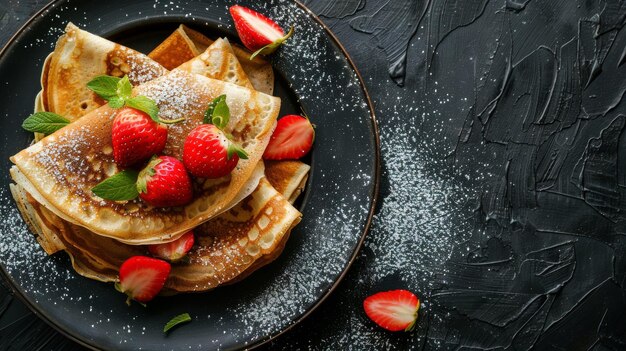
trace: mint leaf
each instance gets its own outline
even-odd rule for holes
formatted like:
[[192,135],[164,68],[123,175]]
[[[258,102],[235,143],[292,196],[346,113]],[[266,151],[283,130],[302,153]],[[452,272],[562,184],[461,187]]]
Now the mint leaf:
[[109,101],[112,98],[117,96],[118,84],[121,79],[116,77],[108,76],[99,76],[91,80],[88,84],[87,82],[87,87],[98,95],[105,100]]
[[123,78],[118,81],[116,90],[117,94],[116,95],[121,98],[121,99],[126,100],[130,98],[132,94],[132,86],[129,80],[128,76],[124,76]]
[[25,119],[21,127],[30,132],[36,132],[46,134],[46,135],[51,134],[65,126],[71,122],[60,115],[54,113],[48,112],[38,112],[31,115]]
[[138,172],[131,170],[124,170],[103,181],[91,189],[94,194],[106,200],[121,201],[135,199],[138,195],[136,184],[138,176]]
[[122,78],[118,78],[109,76],[98,76],[87,84],[87,87],[104,99],[108,101],[108,105],[112,108],[117,109],[127,106],[139,110],[148,114],[155,122],[159,123],[170,124],[179,122],[184,120],[184,118],[163,121],[159,119],[158,115],[159,109],[155,101],[145,96],[141,96],[131,97],[133,88],[127,75]]
[[224,96],[222,100],[217,103],[213,111],[213,116],[212,121],[218,128],[223,129],[228,123],[230,116],[230,112]]
[[229,108],[226,102],[226,95],[220,95],[211,102],[208,106],[205,112],[204,123],[209,124],[213,124],[222,129],[227,125],[230,117],[230,113]]
[[205,111],[205,115],[203,121],[204,124],[212,124],[212,118],[213,112],[217,103],[220,99],[225,98],[225,95],[220,95],[209,103],[206,110]]
[[192,320],[189,314],[187,313],[183,313],[173,318],[169,321],[167,323],[164,327],[163,332],[166,333],[171,329],[176,326],[182,323],[186,323],[191,321]]
[[108,101],[108,104],[111,108],[116,109],[123,107],[125,103],[125,100],[117,96],[113,96],[115,97],[111,97]]
[[137,96],[126,100],[126,106],[137,109],[146,113],[156,122],[162,122],[158,117],[159,108],[153,100],[147,97],[143,96]]

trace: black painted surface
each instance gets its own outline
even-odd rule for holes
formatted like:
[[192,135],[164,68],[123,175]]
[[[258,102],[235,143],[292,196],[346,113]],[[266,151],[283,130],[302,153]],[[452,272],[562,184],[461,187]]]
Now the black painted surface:
[[[626,88],[626,2],[615,0],[394,0],[381,2],[360,0],[310,0],[306,3],[330,26],[353,57],[365,79],[376,106],[381,133],[384,170],[379,209],[361,256],[333,296],[302,324],[269,346],[274,349],[343,348],[411,349],[626,350],[626,195],[625,148],[626,104],[622,101]],[[417,292],[424,302],[416,330],[408,334],[391,334],[376,328],[362,313],[361,299],[378,290],[403,287]],[[0,344],[4,349],[74,349],[4,291],[1,299]],[[0,3],[0,19],[2,43],[42,2]]]

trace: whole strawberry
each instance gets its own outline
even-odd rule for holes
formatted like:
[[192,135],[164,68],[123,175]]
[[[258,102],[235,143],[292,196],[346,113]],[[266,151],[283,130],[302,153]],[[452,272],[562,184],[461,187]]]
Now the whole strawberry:
[[171,265],[167,262],[161,260],[143,256],[133,256],[125,261],[120,267],[119,276],[119,282],[115,284],[115,288],[119,291],[128,295],[126,303],[130,305],[131,299],[141,303],[145,303],[153,299],[160,291],[163,287],[168,277],[171,270]]
[[193,190],[190,178],[182,162],[173,157],[167,156],[159,156],[152,159],[149,163],[139,174],[137,181],[137,188],[140,198],[147,203],[156,207],[168,207],[181,206],[190,202],[193,197]]
[[184,142],[183,151],[183,162],[188,171],[194,176],[204,178],[219,178],[228,175],[236,166],[240,158],[247,159],[247,155],[245,151],[230,140],[230,138],[224,133],[223,129],[228,123],[230,115],[224,94],[214,100],[209,106],[205,115],[205,123],[213,123],[211,124],[202,124],[191,131]]
[[293,34],[293,26],[286,35],[281,27],[269,18],[249,8],[238,5],[233,5],[229,10],[234,22],[237,31],[243,44],[250,50],[254,52],[251,58],[259,54],[266,55],[273,52],[286,40]]
[[149,159],[152,155],[161,153],[165,147],[167,139],[167,127],[155,121],[146,113],[133,108],[126,107],[119,110],[113,122],[112,131],[112,143],[114,160],[120,167],[128,167]]

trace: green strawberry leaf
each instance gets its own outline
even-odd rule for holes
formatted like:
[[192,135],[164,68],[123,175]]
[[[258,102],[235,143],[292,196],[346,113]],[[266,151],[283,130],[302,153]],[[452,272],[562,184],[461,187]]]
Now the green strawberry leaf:
[[118,201],[122,201],[135,199],[138,195],[137,186],[138,172],[131,170],[124,170],[103,181],[91,189],[94,194],[106,200]]
[[147,193],[147,184],[152,177],[156,174],[155,167],[163,161],[156,156],[155,154],[150,160],[147,166],[143,170],[139,172],[137,181],[136,186],[138,193]]
[[237,154],[240,159],[248,159],[248,155],[244,149],[232,142],[231,141],[227,149],[227,159],[230,160],[235,153]]
[[126,100],[126,106],[142,111],[148,114],[155,122],[159,123],[164,122],[159,119],[158,115],[159,109],[155,101],[147,97],[140,95]]
[[123,78],[118,81],[116,90],[117,94],[116,95],[124,100],[128,100],[131,97],[132,93],[132,86],[129,80],[128,76],[124,76]]
[[25,119],[21,127],[30,132],[34,132],[46,134],[46,135],[51,134],[65,126],[71,122],[63,117],[57,114],[49,112],[38,112],[31,115]]
[[204,123],[208,124],[212,124],[216,125],[219,129],[223,129],[228,123],[230,118],[230,111],[228,106],[226,102],[226,95],[221,95],[216,98],[209,104],[205,113]]
[[267,55],[272,53],[279,47],[290,37],[291,37],[294,31],[294,27],[292,26],[287,34],[281,38],[280,38],[269,44],[256,51],[251,55],[249,59],[252,60],[258,55]]
[[164,327],[163,332],[167,334],[169,330],[176,326],[180,324],[189,322],[192,320],[189,314],[187,313],[183,313],[173,318],[169,321],[167,323]]
[[105,100],[109,100],[114,97],[118,97],[118,84],[121,80],[120,78],[109,76],[103,75],[95,78],[88,83],[87,82],[87,87],[98,95]]

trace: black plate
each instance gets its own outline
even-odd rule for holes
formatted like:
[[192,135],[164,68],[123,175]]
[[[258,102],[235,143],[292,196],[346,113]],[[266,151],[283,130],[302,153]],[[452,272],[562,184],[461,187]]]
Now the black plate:
[[[379,173],[379,154],[378,137],[372,107],[360,77],[343,48],[317,18],[301,5],[290,1],[240,3],[270,15],[285,27],[294,23],[297,32],[288,44],[272,58],[278,76],[276,92],[283,100],[282,114],[306,111],[317,128],[316,143],[310,159],[312,171],[301,205],[303,220],[294,231],[281,257],[242,282],[206,293],[182,295],[157,299],[144,308],[136,304],[127,308],[122,296],[109,285],[86,279],[73,272],[66,254],[47,257],[23,222],[8,191],[10,156],[27,146],[32,136],[20,128],[22,120],[32,112],[42,64],[68,20],[96,34],[108,37],[145,52],[162,40],[180,23],[185,23],[213,37],[222,36],[236,37],[228,11],[231,1],[189,2],[144,0],[140,1],[112,0],[102,1],[80,0],[55,2],[45,8],[27,23],[0,53],[0,146],[0,200],[0,257],[3,272],[18,295],[39,315],[62,332],[87,346],[106,349],[227,349],[255,346],[280,334],[305,317],[334,289],[356,256],[370,223],[377,194]],[[170,318],[184,312],[190,312],[194,321],[164,337],[161,329]]]

